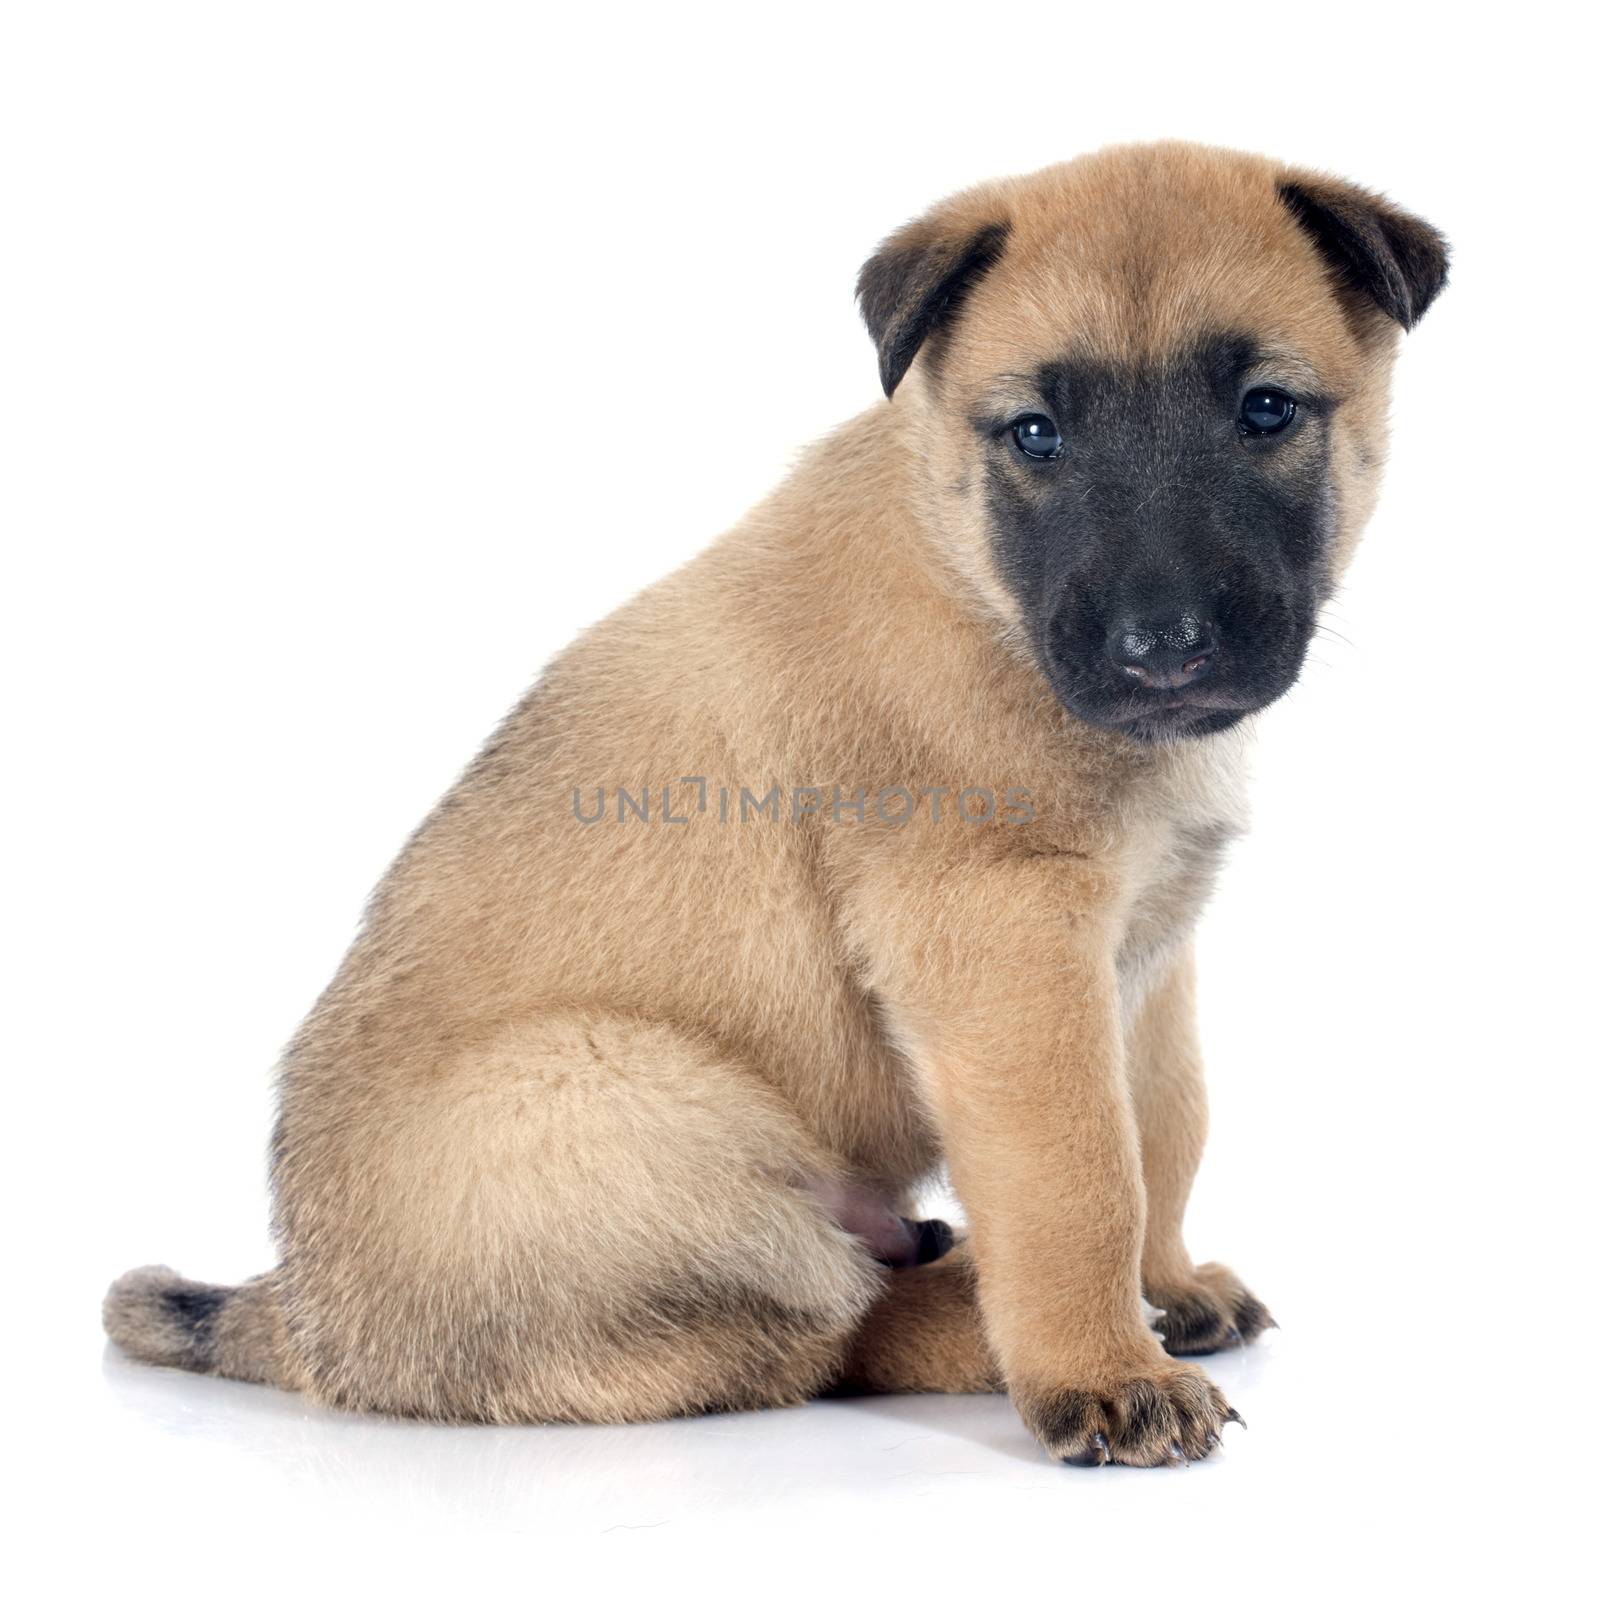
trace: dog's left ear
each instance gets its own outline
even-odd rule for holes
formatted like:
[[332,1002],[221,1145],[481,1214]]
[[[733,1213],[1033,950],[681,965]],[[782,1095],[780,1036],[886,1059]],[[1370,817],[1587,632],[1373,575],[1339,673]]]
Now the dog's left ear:
[[1318,175],[1291,173],[1278,183],[1278,193],[1303,229],[1310,235],[1341,288],[1365,298],[1406,330],[1413,328],[1446,283],[1449,249],[1443,236],[1426,222],[1396,207],[1386,199],[1357,186]]
[[860,271],[856,293],[866,325],[878,351],[880,376],[885,393],[891,397],[928,338],[952,324],[968,291],[1002,255],[1011,225],[1001,217],[977,218],[969,208],[947,205],[892,234]]

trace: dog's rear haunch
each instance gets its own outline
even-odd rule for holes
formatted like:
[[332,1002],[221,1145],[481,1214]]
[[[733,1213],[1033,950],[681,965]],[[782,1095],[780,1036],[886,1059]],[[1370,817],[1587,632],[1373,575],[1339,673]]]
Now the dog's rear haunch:
[[[957,196],[892,236],[861,272],[860,296],[888,398],[823,441],[747,521],[558,656],[407,847],[380,887],[354,949],[286,1053],[272,1167],[281,1264],[237,1290],[198,1285],[152,1267],[118,1280],[106,1303],[107,1330],[137,1358],[297,1389],[336,1405],[452,1421],[627,1420],[799,1402],[828,1390],[1007,1390],[1049,1453],[1067,1461],[1157,1464],[1207,1455],[1233,1413],[1191,1356],[1254,1338],[1271,1318],[1227,1268],[1190,1262],[1180,1227],[1206,1124],[1194,1015],[1190,938],[1223,847],[1240,824],[1239,759],[1256,714],[1286,691],[1376,498],[1393,356],[1445,281],[1445,247],[1433,229],[1367,190],[1242,154],[1161,144],[1118,149]],[[895,806],[783,807],[732,819],[718,797],[777,786],[896,797]],[[970,1221],[966,1236],[905,1219],[915,1187],[946,1163]],[[647,801],[628,821],[576,815],[572,796],[624,790]],[[1004,820],[953,803],[971,791],[1026,797]]]

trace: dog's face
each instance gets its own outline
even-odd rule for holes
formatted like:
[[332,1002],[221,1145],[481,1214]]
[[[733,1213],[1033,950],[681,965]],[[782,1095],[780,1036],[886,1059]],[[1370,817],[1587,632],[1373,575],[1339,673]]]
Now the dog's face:
[[1434,230],[1359,189],[1286,171],[1260,159],[1182,145],[1120,149],[958,197],[890,240],[862,272],[861,299],[890,395],[913,373],[903,393],[928,521],[991,612],[1021,637],[1070,712],[1145,740],[1215,733],[1280,696],[1296,678],[1325,600],[1371,508],[1381,463],[1388,374],[1400,327],[1413,325],[1445,280],[1444,244]]

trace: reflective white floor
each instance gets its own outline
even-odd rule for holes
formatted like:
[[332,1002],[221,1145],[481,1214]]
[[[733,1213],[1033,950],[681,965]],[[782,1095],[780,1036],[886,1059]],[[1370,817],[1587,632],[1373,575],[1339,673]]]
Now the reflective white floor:
[[1450,1575],[1528,1574],[1560,1559],[1558,1501],[1579,1486],[1539,1470],[1530,1438],[1487,1444],[1481,1430],[1439,1436],[1437,1393],[1406,1417],[1393,1401],[1413,1388],[1426,1333],[1420,1329],[1374,1353],[1372,1370],[1318,1374],[1319,1341],[1271,1331],[1258,1347],[1207,1361],[1252,1428],[1229,1428],[1226,1449],[1207,1463],[1155,1472],[1054,1468],[1040,1454],[1002,1397],[896,1397],[820,1402],[795,1411],[720,1416],[638,1427],[451,1428],[330,1414],[285,1393],[131,1365],[109,1349],[75,1383],[39,1386],[27,1398],[43,1422],[18,1548],[42,1570],[166,1590],[180,1571],[226,1570],[226,1593],[348,1593],[352,1580],[403,1595],[485,1580],[557,1594],[629,1592],[644,1582],[712,1594],[858,1592],[882,1582],[940,1593],[1137,1581],[1204,1594],[1271,1582],[1279,1593],[1426,1588]]
[[[882,1501],[886,1509],[920,1502],[927,1512],[960,1516],[978,1493],[1097,1493],[1087,1470],[1051,1468],[1003,1396],[901,1396],[819,1401],[798,1410],[732,1414],[632,1427],[456,1428],[330,1413],[285,1393],[135,1366],[108,1349],[103,1371],[120,1435],[131,1445],[139,1438],[170,1463],[181,1450],[190,1458],[178,1470],[200,1476],[246,1474],[278,1495],[342,1503],[404,1521],[435,1518],[541,1536],[587,1537],[686,1527],[714,1536],[720,1523],[768,1513],[813,1516],[828,1503]],[[1259,1350],[1214,1361],[1241,1410],[1255,1398],[1271,1353]],[[1251,1440],[1241,1429],[1229,1428],[1226,1458],[1171,1473],[1249,1473]],[[1097,1474],[1108,1479],[1148,1476],[1122,1468]]]

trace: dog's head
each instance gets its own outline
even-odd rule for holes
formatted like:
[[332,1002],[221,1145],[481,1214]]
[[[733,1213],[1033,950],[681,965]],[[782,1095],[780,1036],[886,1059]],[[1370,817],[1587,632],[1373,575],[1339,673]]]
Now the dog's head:
[[1446,245],[1431,227],[1363,189],[1253,157],[1182,144],[1120,148],[957,196],[890,238],[863,269],[858,289],[886,391],[906,414],[903,437],[927,522],[991,612],[1022,637],[1070,712],[1146,740],[1216,732],[1274,700],[1295,681],[1324,602],[1373,506],[1383,455],[1388,378],[1400,331],[1415,324],[1446,280]]

